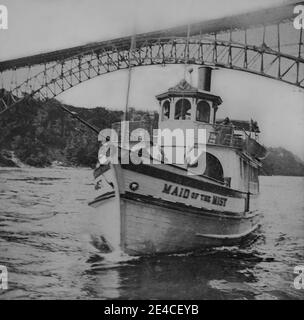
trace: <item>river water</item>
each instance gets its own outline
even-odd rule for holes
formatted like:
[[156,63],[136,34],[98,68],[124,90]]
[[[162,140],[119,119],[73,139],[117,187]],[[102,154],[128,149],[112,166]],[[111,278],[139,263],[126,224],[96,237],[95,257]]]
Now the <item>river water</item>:
[[0,264],[8,268],[8,290],[0,292],[0,299],[304,299],[304,289],[298,290],[294,288],[294,266],[304,264],[304,178],[296,177],[261,177],[261,185],[260,208],[263,212],[262,226],[252,237],[237,247],[224,247],[195,253],[137,258],[107,255],[91,243],[89,231],[91,208],[86,204],[91,200],[93,187],[92,171],[87,169],[56,168],[50,169],[34,169],[30,168],[12,169],[0,168]]

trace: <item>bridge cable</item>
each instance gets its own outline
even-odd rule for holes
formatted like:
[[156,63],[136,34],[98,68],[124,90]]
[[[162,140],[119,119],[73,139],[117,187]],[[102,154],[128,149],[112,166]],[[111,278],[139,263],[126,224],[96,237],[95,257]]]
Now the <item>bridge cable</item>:
[[64,111],[68,113],[74,118],[80,122],[93,131],[98,134],[99,134],[100,130],[85,120],[78,116],[76,112],[71,111],[62,105],[59,105],[60,108]]

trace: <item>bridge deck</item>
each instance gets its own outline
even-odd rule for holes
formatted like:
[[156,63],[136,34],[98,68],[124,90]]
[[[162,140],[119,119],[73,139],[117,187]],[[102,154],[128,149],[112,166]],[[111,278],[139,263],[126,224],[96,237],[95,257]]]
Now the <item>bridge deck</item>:
[[[293,17],[293,7],[300,2],[294,2],[294,3],[278,7],[265,9],[243,14],[191,24],[191,36],[202,34],[212,34],[227,30],[243,29],[247,29],[254,26],[275,24],[291,18]],[[121,49],[130,47],[130,37],[124,37],[111,40],[91,43],[86,45],[78,46],[70,48],[16,59],[8,60],[0,62],[0,72],[7,70],[20,68],[32,65],[43,64],[55,61],[67,59],[71,57],[76,56],[85,52],[95,51],[99,49],[105,50],[112,49],[115,47]],[[139,44],[145,41],[145,40],[154,38],[183,37],[187,36],[188,26],[182,26],[163,30],[140,34],[136,35],[136,42]]]

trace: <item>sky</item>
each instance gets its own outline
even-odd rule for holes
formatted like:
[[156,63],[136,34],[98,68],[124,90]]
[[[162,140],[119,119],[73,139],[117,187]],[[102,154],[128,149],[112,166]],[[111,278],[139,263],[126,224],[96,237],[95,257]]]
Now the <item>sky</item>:
[[[9,13],[9,29],[0,31],[0,61],[84,44],[94,41],[100,41],[137,33],[146,32],[193,22],[216,18],[292,2],[280,0],[177,0],[48,0],[0,0],[0,4],[7,5]],[[227,116],[233,119],[254,119],[258,121],[262,132],[261,141],[268,146],[282,146],[296,154],[304,160],[304,93],[301,89],[273,80],[239,71],[225,70],[217,70],[213,73],[212,90],[221,96],[224,102],[217,115],[221,118]],[[119,71],[96,78],[80,85],[60,95],[58,99],[68,104],[90,108],[96,106],[107,106],[113,109],[123,109],[126,102],[127,80],[127,71]],[[154,97],[180,81],[184,74],[184,66],[155,66],[136,68],[132,72],[130,105],[138,109],[155,110],[159,107]],[[196,71],[193,75],[193,84],[196,85]]]

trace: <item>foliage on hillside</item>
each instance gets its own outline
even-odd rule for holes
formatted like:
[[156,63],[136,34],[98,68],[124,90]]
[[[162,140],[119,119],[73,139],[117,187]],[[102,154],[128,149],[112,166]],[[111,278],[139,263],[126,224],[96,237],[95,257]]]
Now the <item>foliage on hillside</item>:
[[269,153],[267,157],[263,162],[263,171],[268,175],[275,175],[296,176],[304,176],[304,162],[292,153],[284,148],[268,148]]
[[[0,165],[7,166],[12,166],[13,164],[10,151],[13,151],[15,156],[24,163],[32,166],[41,167],[49,166],[54,161],[58,161],[65,165],[88,166],[94,166],[97,160],[98,148],[97,134],[91,130],[60,108],[61,103],[55,99],[51,100],[46,103],[36,100],[30,99],[9,110],[0,117]],[[113,123],[121,121],[123,116],[123,111],[115,111],[102,107],[98,107],[90,109],[63,105],[65,107],[74,112],[80,117],[98,129],[110,128]],[[151,116],[148,112],[140,111],[130,108],[128,119],[135,121],[146,120],[148,118],[153,122],[157,122],[157,113]]]
[[[59,107],[62,104],[56,100],[51,100],[46,103],[32,99],[22,103],[3,114],[0,118],[0,166],[14,166],[14,162],[12,159],[12,153],[24,163],[32,166],[41,167],[49,166],[52,162],[56,161],[60,162],[64,165],[89,166],[94,166],[97,160],[98,146],[97,135]],[[267,175],[283,175],[304,176],[304,163],[298,158],[290,152],[282,148],[268,148],[269,155],[263,162],[263,168],[262,172]],[[111,127],[112,123],[121,121],[123,116],[123,111],[115,111],[102,107],[98,107],[89,109],[63,105],[97,128],[102,129]],[[159,116],[155,112],[152,116],[148,112],[135,110],[131,108],[127,119],[135,121],[146,120],[150,120],[155,128]]]
[[[2,162],[0,156],[0,163],[5,161],[5,150],[14,151],[15,155],[24,163],[32,166],[41,167],[48,166],[55,160],[67,165],[93,166],[96,161],[98,147],[97,136],[95,133],[58,107],[60,102],[52,100],[45,104],[35,100],[31,100],[21,104],[4,114],[0,119],[0,148],[2,151]],[[120,121],[123,112],[115,111],[110,111],[105,108],[101,107],[89,109],[65,106],[90,123],[101,129],[108,127],[114,122]]]

